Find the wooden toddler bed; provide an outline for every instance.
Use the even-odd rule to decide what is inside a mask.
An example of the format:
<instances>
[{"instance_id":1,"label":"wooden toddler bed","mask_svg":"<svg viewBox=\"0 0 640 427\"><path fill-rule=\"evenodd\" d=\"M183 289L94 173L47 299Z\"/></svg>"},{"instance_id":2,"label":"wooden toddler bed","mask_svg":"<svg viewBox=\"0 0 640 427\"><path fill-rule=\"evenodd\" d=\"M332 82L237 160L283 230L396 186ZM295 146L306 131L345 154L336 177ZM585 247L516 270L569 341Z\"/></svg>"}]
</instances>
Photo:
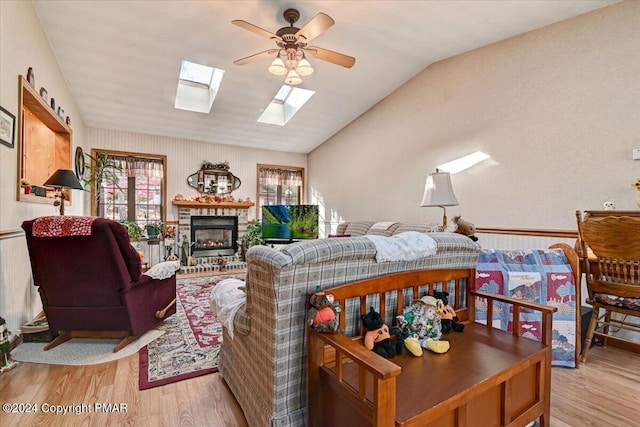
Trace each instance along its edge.
<instances>
[{"instance_id":1,"label":"wooden toddler bed","mask_svg":"<svg viewBox=\"0 0 640 427\"><path fill-rule=\"evenodd\" d=\"M340 326L344 331L356 330L355 337L339 334L322 334L308 328L308 426L315 426L483 426L523 426L538 418L541 426L549 426L551 350L551 320L556 308L474 290L475 269L411 271L381 276L324 290L333 294L341 307ZM381 313L389 325L393 324L392 320L411 300L440 290L450 292L450 303L466 326L462 333L452 332L441 337L451 343L448 353L438 354L426 351L419 358L406 351L392 359L385 359L364 347L362 338L364 331L361 325L353 326L371 305ZM493 301L511 304L515 331L519 331L519 313L534 310L542 313L542 343L491 327ZM488 300L488 325L472 322L476 297Z\"/></svg>"}]
</instances>

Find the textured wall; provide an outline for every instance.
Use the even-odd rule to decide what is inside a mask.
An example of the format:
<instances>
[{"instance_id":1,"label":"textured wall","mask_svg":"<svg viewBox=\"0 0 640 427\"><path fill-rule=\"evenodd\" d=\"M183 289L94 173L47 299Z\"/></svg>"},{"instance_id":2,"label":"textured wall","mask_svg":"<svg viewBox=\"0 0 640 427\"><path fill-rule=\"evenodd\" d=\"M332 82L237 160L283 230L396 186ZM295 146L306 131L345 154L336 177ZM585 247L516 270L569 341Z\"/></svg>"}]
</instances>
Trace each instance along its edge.
<instances>
[{"instance_id":1,"label":"textured wall","mask_svg":"<svg viewBox=\"0 0 640 427\"><path fill-rule=\"evenodd\" d=\"M631 160L631 149L639 146L640 83L637 77L640 65L640 2L629 0L433 64L308 155L310 189L324 204L327 218L394 220L410 222L441 222L442 209L419 207L426 177L437 165L477 150L488 152L492 159L451 177L460 206L447 209L450 217L458 212L477 225L575 229L575 209L600 209L604 201L613 201L619 209L635 209L636 191L629 186L640 174L640 161Z\"/></svg>"},{"instance_id":2,"label":"textured wall","mask_svg":"<svg viewBox=\"0 0 640 427\"><path fill-rule=\"evenodd\" d=\"M306 167L307 156L303 154L290 153L211 143L119 131L89 128L87 142L89 147L142 153L163 154L167 156L167 196L170 201L178 193L188 198L199 195L196 190L188 186L186 181L187 177L198 170L204 159L213 163L228 161L230 166L230 171L242 181L241 187L232 193L236 198L245 198L250 197L252 201L256 202L256 169L258 163L283 165L299 167ZM167 206L167 221L178 221L178 209L169 202ZM249 210L249 219L255 219L255 207Z\"/></svg>"},{"instance_id":3,"label":"textured wall","mask_svg":"<svg viewBox=\"0 0 640 427\"><path fill-rule=\"evenodd\" d=\"M77 146L82 146L85 140L83 123L45 34L31 2L21 1L0 1L0 104L18 118L18 75L26 76L28 67L33 67L37 91L44 85L50 96L56 98L56 104L62 106L66 114L71 117L73 133L72 157ZM10 149L5 146L0 146L0 224L0 230L17 229L24 219L30 219L38 216L55 214L55 210L51 205L16 202L17 165L18 147L16 134L16 148ZM73 191L73 205L64 211L68 214L83 214L83 192Z\"/></svg>"},{"instance_id":4,"label":"textured wall","mask_svg":"<svg viewBox=\"0 0 640 427\"><path fill-rule=\"evenodd\" d=\"M36 88L43 86L71 118L73 131L72 154L77 146L84 146L84 125L62 74L31 2L27 1L0 1L0 105L18 118L18 75L25 75L29 66L34 68ZM6 317L10 330L15 331L41 310L40 300L32 283L30 265L24 236L10 232L18 229L23 220L58 213L51 204L36 204L16 201L18 141L17 136L14 150L0 144L0 316ZM73 191L73 206L66 208L66 214L83 214L83 195L81 191Z\"/></svg>"}]
</instances>

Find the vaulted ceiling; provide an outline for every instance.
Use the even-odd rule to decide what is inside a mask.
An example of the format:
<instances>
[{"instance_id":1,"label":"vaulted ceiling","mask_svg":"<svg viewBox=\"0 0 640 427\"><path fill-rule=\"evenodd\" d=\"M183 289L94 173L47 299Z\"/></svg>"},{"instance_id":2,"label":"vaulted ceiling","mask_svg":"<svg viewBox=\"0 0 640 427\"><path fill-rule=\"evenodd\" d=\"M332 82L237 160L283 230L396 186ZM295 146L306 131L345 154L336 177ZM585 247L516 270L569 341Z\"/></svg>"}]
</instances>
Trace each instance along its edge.
<instances>
[{"instance_id":1,"label":"vaulted ceiling","mask_svg":"<svg viewBox=\"0 0 640 427\"><path fill-rule=\"evenodd\" d=\"M43 0L33 2L86 126L114 129L218 143L303 153L308 153L426 67L442 59L608 5L612 1L531 1L527 0L469 1L274 1L258 0L236 1L176 1ZM356 57L356 64L350 69L309 57L316 71L299 86L317 92L285 127L258 123L257 119L283 83L284 76L274 76L266 70L272 59L266 58L241 66L233 65L234 60L275 47L272 41L232 25L231 20L244 20L271 32L288 25L282 16L283 10L294 7L300 11L299 28L322 11L337 22L314 40L311 44ZM226 73L211 112L205 114L174 109L180 64L183 59L224 69Z\"/></svg>"}]
</instances>

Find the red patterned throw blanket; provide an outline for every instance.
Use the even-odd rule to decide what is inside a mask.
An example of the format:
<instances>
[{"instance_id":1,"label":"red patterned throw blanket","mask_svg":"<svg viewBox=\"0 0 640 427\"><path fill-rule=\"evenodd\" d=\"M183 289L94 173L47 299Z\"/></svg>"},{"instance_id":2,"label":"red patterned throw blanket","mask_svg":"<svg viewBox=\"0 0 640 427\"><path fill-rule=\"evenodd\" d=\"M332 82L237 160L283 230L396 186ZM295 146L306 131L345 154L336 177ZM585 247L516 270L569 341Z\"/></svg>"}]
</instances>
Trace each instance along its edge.
<instances>
[{"instance_id":1,"label":"red patterned throw blanket","mask_svg":"<svg viewBox=\"0 0 640 427\"><path fill-rule=\"evenodd\" d=\"M81 216L47 216L38 218L34 221L32 230L35 237L55 237L78 236L87 236L91 235L91 224L99 217Z\"/></svg>"}]
</instances>

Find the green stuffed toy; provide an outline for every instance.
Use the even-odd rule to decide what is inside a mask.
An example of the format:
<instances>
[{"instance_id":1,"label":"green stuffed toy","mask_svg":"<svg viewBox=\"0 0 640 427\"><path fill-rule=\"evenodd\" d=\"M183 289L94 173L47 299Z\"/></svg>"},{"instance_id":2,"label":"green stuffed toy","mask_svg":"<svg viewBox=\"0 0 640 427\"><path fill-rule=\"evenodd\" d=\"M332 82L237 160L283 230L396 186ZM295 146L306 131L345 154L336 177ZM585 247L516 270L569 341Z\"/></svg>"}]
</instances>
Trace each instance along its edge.
<instances>
[{"instance_id":1,"label":"green stuffed toy","mask_svg":"<svg viewBox=\"0 0 640 427\"><path fill-rule=\"evenodd\" d=\"M449 342L440 340L442 333L442 328L441 319L437 309L437 302L435 298L431 296L425 296L418 300L414 300L410 306L404 308L402 314L396 317L399 330L399 336L403 338L406 346L414 355L421 355L421 350L416 350L415 342L421 347L437 353L443 353L449 350Z\"/></svg>"}]
</instances>

